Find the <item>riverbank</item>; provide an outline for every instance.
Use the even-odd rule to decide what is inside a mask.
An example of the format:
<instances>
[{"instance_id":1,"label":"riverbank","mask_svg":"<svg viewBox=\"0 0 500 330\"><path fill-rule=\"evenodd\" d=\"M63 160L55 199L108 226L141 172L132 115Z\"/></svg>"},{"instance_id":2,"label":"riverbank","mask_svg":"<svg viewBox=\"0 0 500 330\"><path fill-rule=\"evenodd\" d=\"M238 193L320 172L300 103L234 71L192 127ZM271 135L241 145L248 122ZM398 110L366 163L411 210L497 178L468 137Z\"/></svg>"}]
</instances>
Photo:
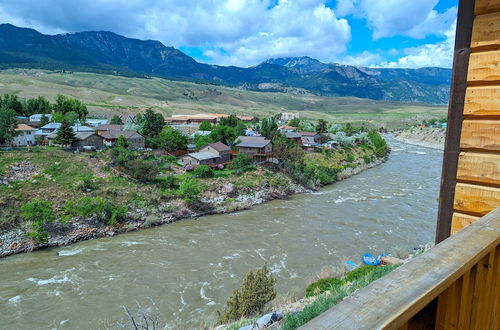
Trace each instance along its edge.
<instances>
[{"instance_id":1,"label":"riverbank","mask_svg":"<svg viewBox=\"0 0 500 330\"><path fill-rule=\"evenodd\" d=\"M49 247L70 245L79 241L112 236L118 234L170 223L184 219L200 217L205 215L229 213L247 209L274 199L284 199L293 194L310 192L324 185L318 182L315 187L307 187L297 183L284 173L263 168L259 168L235 175L222 176L210 179L197 179L203 188L202 196L195 201L187 202L178 196L175 190L160 188L156 185L136 184L121 176L116 176L103 159L90 158L86 155L77 155L58 150L51 150L47 155L42 151L17 155L14 160L25 159L21 162L14 163L14 172L11 165L3 176L4 180L0 188L5 193L0 200L4 212L1 216L10 216L6 212L13 209L19 209L23 201L28 201L43 196L50 199L62 213L66 209L68 200L73 200L80 196L86 196L90 199L100 196L112 196L112 202L117 205L127 204L128 211L126 221L111 225L104 222L96 215L84 218L72 216L66 221L54 221L45 226L50 235L47 242L41 243L25 236L30 230L30 224L20 222L18 227L0 233L0 258ZM373 149L367 148L355 147L328 155L314 154L307 160L313 164L330 161L331 168L336 170L331 182L326 177L325 182L330 183L339 181L382 163L386 158L375 158ZM90 189L80 190L81 183L76 180L76 173L82 173L89 161L93 166L87 169L93 173L96 186L103 186L95 191Z\"/></svg>"},{"instance_id":2,"label":"riverbank","mask_svg":"<svg viewBox=\"0 0 500 330\"><path fill-rule=\"evenodd\" d=\"M399 131L394 133L394 138L399 141L410 144L431 148L443 150L444 146L446 130L445 128L413 127L407 130Z\"/></svg>"}]
</instances>

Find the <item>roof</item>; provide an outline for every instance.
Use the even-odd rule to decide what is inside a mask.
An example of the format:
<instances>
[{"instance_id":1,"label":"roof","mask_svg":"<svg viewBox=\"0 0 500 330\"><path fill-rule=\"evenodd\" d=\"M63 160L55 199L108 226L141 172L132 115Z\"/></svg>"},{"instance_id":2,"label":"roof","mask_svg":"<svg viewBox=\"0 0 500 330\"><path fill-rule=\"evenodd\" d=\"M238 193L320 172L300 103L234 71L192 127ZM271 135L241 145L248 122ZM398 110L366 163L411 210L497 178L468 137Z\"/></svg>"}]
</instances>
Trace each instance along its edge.
<instances>
[{"instance_id":1,"label":"roof","mask_svg":"<svg viewBox=\"0 0 500 330\"><path fill-rule=\"evenodd\" d=\"M220 158L220 156L211 152L197 152L193 153L190 153L184 156L184 157L188 156L201 161L202 160L206 160L216 158Z\"/></svg>"},{"instance_id":2,"label":"roof","mask_svg":"<svg viewBox=\"0 0 500 330\"><path fill-rule=\"evenodd\" d=\"M102 137L93 132L79 132L75 134L75 138L78 140L84 140L93 135L99 136L101 139Z\"/></svg>"},{"instance_id":3,"label":"roof","mask_svg":"<svg viewBox=\"0 0 500 330\"><path fill-rule=\"evenodd\" d=\"M204 147L202 149L208 146L212 147L214 149L219 152L225 151L229 151L231 149L228 146L221 142L214 142L216 143L211 143Z\"/></svg>"},{"instance_id":4,"label":"roof","mask_svg":"<svg viewBox=\"0 0 500 330\"><path fill-rule=\"evenodd\" d=\"M118 139L119 137L120 136L124 136L127 140L135 135L142 137L142 135L135 131L112 130L111 130L107 130L102 133L101 134L102 137L106 139Z\"/></svg>"},{"instance_id":5,"label":"roof","mask_svg":"<svg viewBox=\"0 0 500 330\"><path fill-rule=\"evenodd\" d=\"M97 130L101 131L112 130L121 130L123 127L123 125L115 124L106 124L98 126Z\"/></svg>"},{"instance_id":6,"label":"roof","mask_svg":"<svg viewBox=\"0 0 500 330\"><path fill-rule=\"evenodd\" d=\"M235 140L237 141L241 141L235 146L240 147L261 148L265 147L267 145L272 142L269 140L265 139L265 137L257 136L240 136Z\"/></svg>"},{"instance_id":7,"label":"roof","mask_svg":"<svg viewBox=\"0 0 500 330\"><path fill-rule=\"evenodd\" d=\"M315 132L298 132L302 135L300 136L316 136L319 134Z\"/></svg>"},{"instance_id":8,"label":"roof","mask_svg":"<svg viewBox=\"0 0 500 330\"><path fill-rule=\"evenodd\" d=\"M211 131L208 131L199 130L195 131L192 135L194 137L195 135L206 136L210 135L211 133Z\"/></svg>"},{"instance_id":9,"label":"roof","mask_svg":"<svg viewBox=\"0 0 500 330\"><path fill-rule=\"evenodd\" d=\"M71 126L74 132L93 132L95 131L94 128L87 126L78 124L74 124L76 125Z\"/></svg>"},{"instance_id":10,"label":"roof","mask_svg":"<svg viewBox=\"0 0 500 330\"><path fill-rule=\"evenodd\" d=\"M41 129L58 129L61 125L61 123L52 122L50 123L49 123L41 127Z\"/></svg>"},{"instance_id":11,"label":"roof","mask_svg":"<svg viewBox=\"0 0 500 330\"><path fill-rule=\"evenodd\" d=\"M36 129L32 127L25 124L18 124L17 129L16 127L15 131L35 131Z\"/></svg>"},{"instance_id":12,"label":"roof","mask_svg":"<svg viewBox=\"0 0 500 330\"><path fill-rule=\"evenodd\" d=\"M285 134L286 138L300 138L303 136L300 133L296 132L288 132L286 133Z\"/></svg>"}]
</instances>

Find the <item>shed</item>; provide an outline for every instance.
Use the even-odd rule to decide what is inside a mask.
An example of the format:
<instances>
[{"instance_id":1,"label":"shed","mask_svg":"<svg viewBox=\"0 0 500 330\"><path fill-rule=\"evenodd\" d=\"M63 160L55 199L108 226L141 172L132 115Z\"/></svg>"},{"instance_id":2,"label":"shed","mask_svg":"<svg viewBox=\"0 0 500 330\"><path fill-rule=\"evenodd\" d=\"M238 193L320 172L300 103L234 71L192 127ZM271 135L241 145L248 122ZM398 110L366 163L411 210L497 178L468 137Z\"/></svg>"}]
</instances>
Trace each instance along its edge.
<instances>
[{"instance_id":1,"label":"shed","mask_svg":"<svg viewBox=\"0 0 500 330\"><path fill-rule=\"evenodd\" d=\"M188 165L196 166L203 165L216 165L221 163L221 157L217 154L210 152L197 152L193 153L189 153L179 158L179 163L185 166Z\"/></svg>"}]
</instances>

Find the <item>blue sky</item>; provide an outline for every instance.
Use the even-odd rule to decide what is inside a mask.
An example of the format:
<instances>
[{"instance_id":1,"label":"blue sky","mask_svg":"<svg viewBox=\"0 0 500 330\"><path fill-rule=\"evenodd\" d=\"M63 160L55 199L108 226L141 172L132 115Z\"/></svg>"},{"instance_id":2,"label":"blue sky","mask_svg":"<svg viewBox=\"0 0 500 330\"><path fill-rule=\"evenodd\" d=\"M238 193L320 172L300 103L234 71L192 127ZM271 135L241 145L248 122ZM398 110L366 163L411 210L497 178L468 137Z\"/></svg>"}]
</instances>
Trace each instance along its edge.
<instances>
[{"instance_id":1,"label":"blue sky","mask_svg":"<svg viewBox=\"0 0 500 330\"><path fill-rule=\"evenodd\" d=\"M94 30L107 30L130 37L159 40L165 44L174 46L201 62L225 65L250 66L256 65L269 58L295 56L309 56L323 61L375 67L414 67L432 66L451 67L457 8L457 0L225 0L71 0L0 0L0 22L26 27L31 27L48 34Z\"/></svg>"}]
</instances>

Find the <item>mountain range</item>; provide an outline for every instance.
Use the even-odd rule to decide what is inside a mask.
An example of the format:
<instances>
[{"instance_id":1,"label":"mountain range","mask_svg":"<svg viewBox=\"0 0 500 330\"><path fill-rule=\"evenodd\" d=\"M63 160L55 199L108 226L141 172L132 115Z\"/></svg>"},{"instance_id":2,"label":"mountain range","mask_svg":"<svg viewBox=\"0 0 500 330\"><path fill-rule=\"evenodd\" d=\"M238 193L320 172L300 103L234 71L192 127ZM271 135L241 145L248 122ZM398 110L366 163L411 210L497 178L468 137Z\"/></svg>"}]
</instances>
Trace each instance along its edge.
<instances>
[{"instance_id":1,"label":"mountain range","mask_svg":"<svg viewBox=\"0 0 500 330\"><path fill-rule=\"evenodd\" d=\"M16 27L10 24L0 24L0 68L34 68L54 70L70 70L146 77L155 76L171 79L223 85L256 91L311 92L319 95L336 96L350 96L380 100L387 100L436 104L448 103L451 69L432 67L409 69L370 68L338 64L327 64L306 56L270 59L256 66L245 68L230 66L223 66L200 63L174 47L165 46L160 41L132 39L110 32L103 31L70 33L54 35L45 35L33 29Z\"/></svg>"}]
</instances>

